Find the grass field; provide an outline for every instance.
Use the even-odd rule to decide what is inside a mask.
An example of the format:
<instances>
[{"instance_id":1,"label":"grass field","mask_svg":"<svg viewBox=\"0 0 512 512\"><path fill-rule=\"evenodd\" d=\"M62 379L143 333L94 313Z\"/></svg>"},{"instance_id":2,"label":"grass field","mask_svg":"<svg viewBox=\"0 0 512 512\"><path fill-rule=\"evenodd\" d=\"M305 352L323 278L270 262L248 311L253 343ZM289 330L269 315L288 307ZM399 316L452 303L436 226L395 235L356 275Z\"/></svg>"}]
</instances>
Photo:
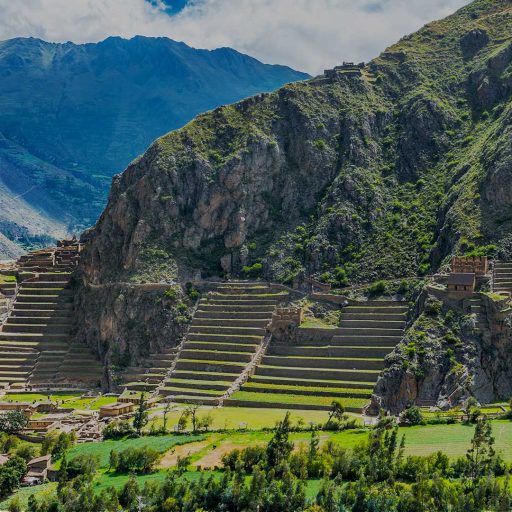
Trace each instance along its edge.
<instances>
[{"instance_id":1,"label":"grass field","mask_svg":"<svg viewBox=\"0 0 512 512\"><path fill-rule=\"evenodd\" d=\"M117 397L104 396L81 398L81 394L54 394L50 395L33 393L34 394L9 394L2 398L3 401L20 402L31 402L29 403L45 401L49 399L54 402L58 402L60 407L82 410L97 410L102 406L117 402Z\"/></svg>"},{"instance_id":2,"label":"grass field","mask_svg":"<svg viewBox=\"0 0 512 512\"><path fill-rule=\"evenodd\" d=\"M262 393L246 391L239 391L230 396L234 400L275 403L290 404L296 404L330 406L334 400L339 400L345 407L362 408L368 401L368 399L360 398L338 398L334 397L299 395L275 393Z\"/></svg>"},{"instance_id":3,"label":"grass field","mask_svg":"<svg viewBox=\"0 0 512 512\"><path fill-rule=\"evenodd\" d=\"M108 467L110 451L115 450L119 451L131 447L137 447L148 446L162 453L177 445L204 439L202 435L167 435L163 436L151 436L138 438L118 440L110 440L99 443L90 442L78 445L71 449L68 454L68 458L71 459L79 455L86 454L98 455L100 462L100 467Z\"/></svg>"},{"instance_id":4,"label":"grass field","mask_svg":"<svg viewBox=\"0 0 512 512\"><path fill-rule=\"evenodd\" d=\"M212 415L213 419L212 430L229 429L235 430L242 427L251 430L259 430L267 428L273 428L277 422L283 419L286 411L282 409L275 409L235 407L224 407L220 408L202 407L199 413L200 417L208 413ZM301 418L306 425L312 422L318 424L327 422L329 412L319 411L296 410L291 412L291 420L294 425ZM182 411L180 408L168 414L168 428L170 429L177 423ZM161 426L163 422L162 418L156 418L154 421L155 427Z\"/></svg>"},{"instance_id":5,"label":"grass field","mask_svg":"<svg viewBox=\"0 0 512 512\"><path fill-rule=\"evenodd\" d=\"M2 401L21 402L36 402L48 400L49 396L51 401L57 401L74 400L79 398L81 394L50 394L52 395L33 393L29 393L25 394L8 394L2 397Z\"/></svg>"}]
</instances>

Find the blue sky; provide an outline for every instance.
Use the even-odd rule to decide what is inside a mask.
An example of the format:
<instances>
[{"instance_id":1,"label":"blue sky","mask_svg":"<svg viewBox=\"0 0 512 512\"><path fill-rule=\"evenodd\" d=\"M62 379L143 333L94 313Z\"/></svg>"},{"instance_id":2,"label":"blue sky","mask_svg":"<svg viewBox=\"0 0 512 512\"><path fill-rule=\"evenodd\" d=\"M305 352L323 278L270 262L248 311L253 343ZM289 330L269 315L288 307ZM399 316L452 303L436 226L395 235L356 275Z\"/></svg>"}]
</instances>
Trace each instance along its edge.
<instances>
[{"instance_id":1,"label":"blue sky","mask_svg":"<svg viewBox=\"0 0 512 512\"><path fill-rule=\"evenodd\" d=\"M366 61L374 57L401 37L418 29L427 22L446 16L469 2L469 0L48 0L0 0L0 39L23 36L31 36L53 41L96 42L112 35L131 37L135 35L166 36L198 48L212 49L225 46L234 48L268 63L286 64L294 68L316 74L345 60Z\"/></svg>"}]
</instances>

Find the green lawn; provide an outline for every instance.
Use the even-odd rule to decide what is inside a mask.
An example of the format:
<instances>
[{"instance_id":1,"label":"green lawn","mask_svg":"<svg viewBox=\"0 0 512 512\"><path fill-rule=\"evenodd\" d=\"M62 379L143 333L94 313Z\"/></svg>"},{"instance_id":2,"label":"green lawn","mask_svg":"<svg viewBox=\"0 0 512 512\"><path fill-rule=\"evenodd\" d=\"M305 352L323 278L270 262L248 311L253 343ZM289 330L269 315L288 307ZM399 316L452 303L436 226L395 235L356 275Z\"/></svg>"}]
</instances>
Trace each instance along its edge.
<instances>
[{"instance_id":1,"label":"green lawn","mask_svg":"<svg viewBox=\"0 0 512 512\"><path fill-rule=\"evenodd\" d=\"M91 454L99 456L101 467L108 467L110 451L115 450L120 451L129 447L140 447L147 446L153 448L162 454L174 446L204 439L203 435L166 435L164 436L151 436L138 438L118 440L110 440L99 443L94 442L81 444L76 446L69 451L68 458L70 459L83 454Z\"/></svg>"},{"instance_id":2,"label":"green lawn","mask_svg":"<svg viewBox=\"0 0 512 512\"><path fill-rule=\"evenodd\" d=\"M33 495L40 496L51 494L55 493L57 487L57 483L49 483L45 484L32 487L25 487L18 490L16 494L20 498L20 503L25 511L27 506L29 497ZM12 497L9 497L0 502L0 510L7 510L8 505Z\"/></svg>"},{"instance_id":3,"label":"green lawn","mask_svg":"<svg viewBox=\"0 0 512 512\"><path fill-rule=\"evenodd\" d=\"M79 398L81 394L50 394L52 395L37 393L29 393L25 394L8 394L3 397L1 401L24 402L36 402L48 400L48 396L53 401L59 400L60 401L69 400L73 400Z\"/></svg>"},{"instance_id":4,"label":"green lawn","mask_svg":"<svg viewBox=\"0 0 512 512\"><path fill-rule=\"evenodd\" d=\"M234 400L238 400L254 402L261 402L289 404L317 405L330 406L334 400L339 400L345 407L362 408L368 401L368 399L362 398L343 398L320 396L297 395L291 394L269 393L262 393L246 391L240 391L235 393L230 397Z\"/></svg>"},{"instance_id":5,"label":"green lawn","mask_svg":"<svg viewBox=\"0 0 512 512\"><path fill-rule=\"evenodd\" d=\"M212 429L218 430L223 429L231 429L235 430L240 428L240 424L247 424L247 429L252 430L260 430L266 428L273 428L278 421L282 420L286 412L285 408L281 409L252 408L238 407L225 407L219 408L213 407L202 407L199 412L199 416L209 413L213 416L213 422ZM311 422L318 423L326 423L328 416L328 412L322 411L295 410L291 412L292 423L295 424L300 417L307 425ZM178 419L181 414L181 409L178 409L168 414L168 428L170 429L177 424ZM155 420L155 426L160 426L163 420L159 418Z\"/></svg>"},{"instance_id":6,"label":"green lawn","mask_svg":"<svg viewBox=\"0 0 512 512\"><path fill-rule=\"evenodd\" d=\"M97 410L102 406L117 402L117 397L108 397L100 396L84 398L81 398L81 394L50 394L52 395L33 393L29 394L9 394L2 398L2 401L23 402L39 402L48 400L49 395L51 401L58 401L60 406L67 408L71 408L81 410Z\"/></svg>"}]
</instances>

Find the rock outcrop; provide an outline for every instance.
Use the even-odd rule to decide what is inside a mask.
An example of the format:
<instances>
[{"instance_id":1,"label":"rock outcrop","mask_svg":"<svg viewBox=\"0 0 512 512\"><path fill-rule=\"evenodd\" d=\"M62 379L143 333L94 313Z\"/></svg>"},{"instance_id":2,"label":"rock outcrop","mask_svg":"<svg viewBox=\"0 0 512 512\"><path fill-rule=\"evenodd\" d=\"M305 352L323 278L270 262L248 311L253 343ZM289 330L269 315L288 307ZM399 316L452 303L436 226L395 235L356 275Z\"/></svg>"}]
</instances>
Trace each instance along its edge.
<instances>
[{"instance_id":1,"label":"rock outcrop","mask_svg":"<svg viewBox=\"0 0 512 512\"><path fill-rule=\"evenodd\" d=\"M508 300L495 300L492 295L480 295L479 314L464 315L463 303L457 304L455 309L445 305L443 311L432 296L424 310L403 341L387 359L387 366L377 384L372 402L373 413L383 408L396 415L409 405L436 405L446 409L461 404L472 395L482 404L509 400L512 395L512 314Z\"/></svg>"}]
</instances>

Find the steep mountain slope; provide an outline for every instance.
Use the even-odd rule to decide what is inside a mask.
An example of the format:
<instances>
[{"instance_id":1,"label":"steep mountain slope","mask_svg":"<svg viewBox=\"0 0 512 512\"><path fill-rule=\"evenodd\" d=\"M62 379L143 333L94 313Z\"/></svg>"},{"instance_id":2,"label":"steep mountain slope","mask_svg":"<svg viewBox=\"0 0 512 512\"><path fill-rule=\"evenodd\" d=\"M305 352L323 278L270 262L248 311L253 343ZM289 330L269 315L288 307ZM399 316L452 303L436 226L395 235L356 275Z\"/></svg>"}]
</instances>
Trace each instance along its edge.
<instances>
[{"instance_id":1,"label":"steep mountain slope","mask_svg":"<svg viewBox=\"0 0 512 512\"><path fill-rule=\"evenodd\" d=\"M360 74L348 71L286 86L274 94L261 95L198 117L193 123L156 141L142 158L138 159L114 182L109 204L92 233L87 268L88 278L97 283L118 279L155 280L192 272L241 274L243 267L255 275L261 263L264 276L289 283L300 272L318 274L336 284L346 273L351 281L422 274L436 267L456 248L464 251L493 242L510 251L512 154L510 132L512 117L512 2L478 0L447 19L430 24L412 36L406 37L366 66Z\"/></svg>"},{"instance_id":2,"label":"steep mountain slope","mask_svg":"<svg viewBox=\"0 0 512 512\"><path fill-rule=\"evenodd\" d=\"M289 283L302 275L312 275L335 285L423 275L438 268L454 252L488 251L495 244L498 254L512 256L512 137L512 2L508 0L477 0L447 19L432 23L400 41L362 69L346 68L309 80L288 85L273 94L263 94L200 116L194 122L157 140L145 154L114 179L109 203L95 227L84 236L89 242L82 261L79 336L107 359L117 346L133 356L145 351L143 346L169 343L171 328L156 333L162 300L144 293L146 283L185 283L193 278L224 275L258 277ZM168 325L177 324L179 316L167 315Z\"/></svg>"},{"instance_id":3,"label":"steep mountain slope","mask_svg":"<svg viewBox=\"0 0 512 512\"><path fill-rule=\"evenodd\" d=\"M197 50L165 38L136 37L130 40L110 38L100 43L83 45L49 43L36 39L16 39L0 42L0 177L13 196L23 193L26 201L34 208L42 210L41 217L64 223L66 228L78 230L93 224L104 206L111 177L145 149L150 142L160 135L183 125L199 113L225 103L229 103L262 91L271 91L288 82L308 77L287 67L265 65L254 59L227 48L211 51ZM38 234L32 223L17 219L16 224ZM39 189L37 194L25 193L33 187ZM21 180L11 180L13 174L21 175ZM11 232L1 231L10 238Z\"/></svg>"}]
</instances>

